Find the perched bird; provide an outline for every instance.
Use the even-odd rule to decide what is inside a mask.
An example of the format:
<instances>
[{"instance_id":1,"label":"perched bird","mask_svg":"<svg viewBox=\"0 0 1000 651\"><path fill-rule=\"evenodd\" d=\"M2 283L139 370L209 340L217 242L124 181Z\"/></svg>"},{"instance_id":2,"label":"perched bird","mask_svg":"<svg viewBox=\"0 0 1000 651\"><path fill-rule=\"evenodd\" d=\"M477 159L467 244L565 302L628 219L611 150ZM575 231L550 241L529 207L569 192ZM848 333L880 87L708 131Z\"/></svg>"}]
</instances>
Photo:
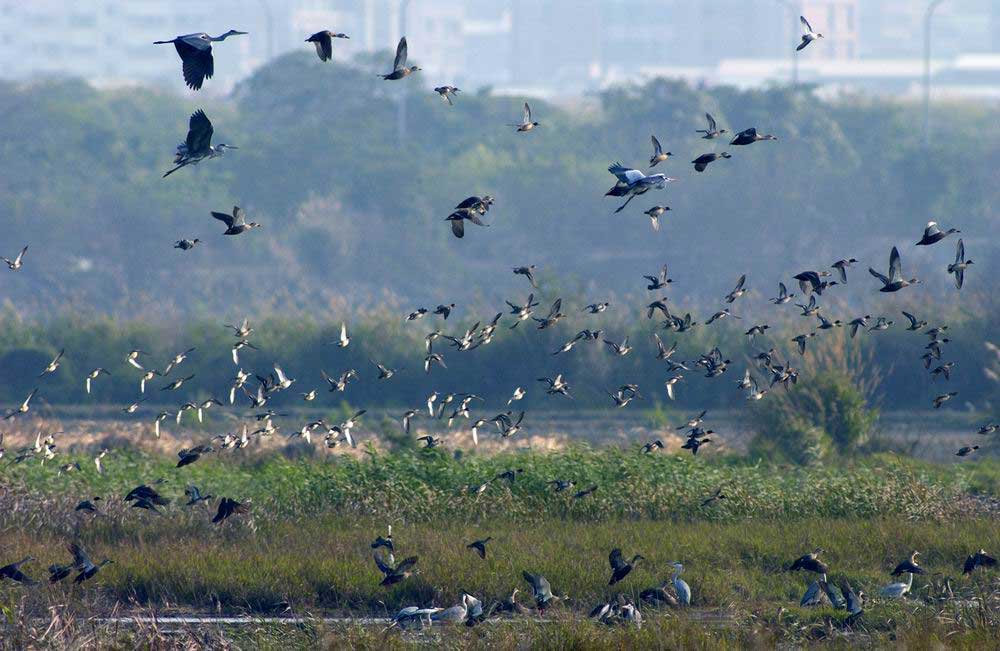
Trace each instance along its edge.
<instances>
[{"instance_id":1,"label":"perched bird","mask_svg":"<svg viewBox=\"0 0 1000 651\"><path fill-rule=\"evenodd\" d=\"M742 146L750 145L756 142L763 141L777 140L777 137L769 134L765 135L758 134L757 129L752 127L740 132L734 137L730 143L731 145Z\"/></svg>"},{"instance_id":2,"label":"perched bird","mask_svg":"<svg viewBox=\"0 0 1000 651\"><path fill-rule=\"evenodd\" d=\"M174 44L176 51L182 61L182 72L186 85L193 90L199 90L206 78L210 79L214 74L214 61L212 47L212 42L220 42L231 36L248 34L246 32L230 30L219 36L213 37L203 32L178 36L172 40L160 41L155 41L154 44Z\"/></svg>"},{"instance_id":3,"label":"perched bird","mask_svg":"<svg viewBox=\"0 0 1000 651\"><path fill-rule=\"evenodd\" d=\"M727 132L725 129L718 129L716 121L711 114L707 113L705 115L707 122L707 129L700 129L695 132L704 134L701 138L711 140Z\"/></svg>"},{"instance_id":4,"label":"perched bird","mask_svg":"<svg viewBox=\"0 0 1000 651\"><path fill-rule=\"evenodd\" d=\"M332 57L332 44L334 38L349 39L350 37L343 33L335 33L329 30L325 30L313 34L304 41L314 43L317 54L320 60L324 62L329 61Z\"/></svg>"},{"instance_id":5,"label":"perched bird","mask_svg":"<svg viewBox=\"0 0 1000 651\"><path fill-rule=\"evenodd\" d=\"M953 233L960 233L961 231L954 228L950 228L946 231L942 231L938 226L937 222L932 221L927 223L922 238L915 244L919 246L928 246L940 241Z\"/></svg>"},{"instance_id":6,"label":"perched bird","mask_svg":"<svg viewBox=\"0 0 1000 651\"><path fill-rule=\"evenodd\" d=\"M625 560L620 549L616 548L609 553L609 562L612 572L608 585L614 585L626 577L632 570L639 560L644 560L643 556L637 554L628 561Z\"/></svg>"},{"instance_id":7,"label":"perched bird","mask_svg":"<svg viewBox=\"0 0 1000 651\"><path fill-rule=\"evenodd\" d=\"M895 292L903 288L921 282L917 279L913 278L906 280L902 278L900 255L895 245L891 250L889 262L889 278L869 267L870 274L882 281L883 287L878 291L885 292Z\"/></svg>"},{"instance_id":8,"label":"perched bird","mask_svg":"<svg viewBox=\"0 0 1000 651\"><path fill-rule=\"evenodd\" d=\"M5 262L10 270L15 271L19 270L23 265L23 258L28 248L26 244L13 260L5 257L0 258Z\"/></svg>"},{"instance_id":9,"label":"perched bird","mask_svg":"<svg viewBox=\"0 0 1000 651\"><path fill-rule=\"evenodd\" d=\"M523 108L524 110L522 122L517 124L509 124L508 126L516 127L516 131L521 132L526 132L531 130L540 125L540 123L532 120L532 113L529 105L526 101Z\"/></svg>"},{"instance_id":10,"label":"perched bird","mask_svg":"<svg viewBox=\"0 0 1000 651\"><path fill-rule=\"evenodd\" d=\"M726 152L716 153L712 152L703 154L696 158L695 160L691 161L696 171L701 172L705 171L709 164L719 159L726 159L731 158L731 155Z\"/></svg>"},{"instance_id":11,"label":"perched bird","mask_svg":"<svg viewBox=\"0 0 1000 651\"><path fill-rule=\"evenodd\" d=\"M405 35L400 40L397 46L392 72L384 75L379 75L385 80L397 80L401 79L421 69L417 66L406 67L408 52L408 48Z\"/></svg>"},{"instance_id":12,"label":"perched bird","mask_svg":"<svg viewBox=\"0 0 1000 651\"><path fill-rule=\"evenodd\" d=\"M234 206L232 215L213 211L211 214L214 218L225 223L228 229L222 234L227 235L238 235L254 228L260 227L263 225L254 221L247 222L245 213L239 206Z\"/></svg>"},{"instance_id":13,"label":"perched bird","mask_svg":"<svg viewBox=\"0 0 1000 651\"><path fill-rule=\"evenodd\" d=\"M484 539L477 540L465 546L469 549L473 549L480 557L480 558L485 560L486 556L486 544L492 540L492 537L487 537Z\"/></svg>"},{"instance_id":14,"label":"perched bird","mask_svg":"<svg viewBox=\"0 0 1000 651\"><path fill-rule=\"evenodd\" d=\"M448 105L454 105L451 97L456 95L462 90L454 86L448 85L433 88L433 90L441 97L443 101L447 101Z\"/></svg>"},{"instance_id":15,"label":"perched bird","mask_svg":"<svg viewBox=\"0 0 1000 651\"><path fill-rule=\"evenodd\" d=\"M651 140L653 147L653 153L649 162L650 168L654 167L661 162L665 161L672 156L672 152L664 152L659 141L658 140L655 135L651 135Z\"/></svg>"},{"instance_id":16,"label":"perched bird","mask_svg":"<svg viewBox=\"0 0 1000 651\"><path fill-rule=\"evenodd\" d=\"M674 572L671 580L677 595L678 602L686 606L691 604L691 590L689 586L680 576L684 570L684 566L679 561L674 561L672 564L674 568Z\"/></svg>"},{"instance_id":17,"label":"perched bird","mask_svg":"<svg viewBox=\"0 0 1000 651\"><path fill-rule=\"evenodd\" d=\"M800 16L800 21L805 28L806 32L801 37L801 41L795 50L800 51L816 40L824 37L822 33L815 33L805 16Z\"/></svg>"},{"instance_id":18,"label":"perched bird","mask_svg":"<svg viewBox=\"0 0 1000 651\"><path fill-rule=\"evenodd\" d=\"M966 260L965 255L965 250L963 240L959 239L957 243L956 251L956 255L954 263L948 265L947 272L954 275L955 279L956 288L961 289L964 282L964 275L965 271L969 265L973 264L973 260Z\"/></svg>"}]
</instances>

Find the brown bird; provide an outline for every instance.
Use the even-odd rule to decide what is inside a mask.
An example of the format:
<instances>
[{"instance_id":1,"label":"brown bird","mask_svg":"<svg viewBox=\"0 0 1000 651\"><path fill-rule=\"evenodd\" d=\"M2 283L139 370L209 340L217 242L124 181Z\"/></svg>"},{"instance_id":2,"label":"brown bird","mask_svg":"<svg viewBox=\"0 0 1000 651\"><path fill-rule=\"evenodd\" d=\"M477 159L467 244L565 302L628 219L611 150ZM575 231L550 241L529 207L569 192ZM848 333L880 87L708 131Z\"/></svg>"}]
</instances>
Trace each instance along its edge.
<instances>
[{"instance_id":1,"label":"brown bird","mask_svg":"<svg viewBox=\"0 0 1000 651\"><path fill-rule=\"evenodd\" d=\"M475 541L467 545L467 548L475 550L480 557L485 560L486 556L486 544L492 540L492 537L487 537L487 538Z\"/></svg>"}]
</instances>

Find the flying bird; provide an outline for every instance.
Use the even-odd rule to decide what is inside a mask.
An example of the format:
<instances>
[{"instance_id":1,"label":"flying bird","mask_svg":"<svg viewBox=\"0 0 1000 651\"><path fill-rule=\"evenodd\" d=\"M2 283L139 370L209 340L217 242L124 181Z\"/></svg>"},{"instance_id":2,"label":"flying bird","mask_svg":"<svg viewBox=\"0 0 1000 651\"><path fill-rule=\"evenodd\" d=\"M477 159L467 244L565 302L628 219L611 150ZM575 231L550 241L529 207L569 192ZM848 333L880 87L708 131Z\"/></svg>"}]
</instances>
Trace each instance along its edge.
<instances>
[{"instance_id":1,"label":"flying bird","mask_svg":"<svg viewBox=\"0 0 1000 651\"><path fill-rule=\"evenodd\" d=\"M824 38L823 34L814 32L810 24L804 16L800 16L800 21L807 31L801 36L801 41L795 50L801 51L812 42L820 38Z\"/></svg>"},{"instance_id":2,"label":"flying bird","mask_svg":"<svg viewBox=\"0 0 1000 651\"><path fill-rule=\"evenodd\" d=\"M182 61L182 72L186 85L193 90L198 90L202 87L204 80L212 78L214 74L214 61L212 43L222 41L231 36L248 34L246 32L230 30L219 36L213 37L203 32L178 36L171 40L157 41L153 44L174 44L176 51Z\"/></svg>"},{"instance_id":3,"label":"flying bird","mask_svg":"<svg viewBox=\"0 0 1000 651\"><path fill-rule=\"evenodd\" d=\"M211 214L214 218L221 221L226 224L227 230L222 234L227 235L238 235L254 228L260 227L263 225L254 221L247 222L245 213L239 206L234 206L231 214L216 212L212 211Z\"/></svg>"},{"instance_id":4,"label":"flying bird","mask_svg":"<svg viewBox=\"0 0 1000 651\"><path fill-rule=\"evenodd\" d=\"M524 110L522 122L515 124L509 124L508 126L516 127L516 131L521 132L526 132L531 130L540 125L540 123L532 120L532 113L529 105L526 101L523 108Z\"/></svg>"},{"instance_id":5,"label":"flying bird","mask_svg":"<svg viewBox=\"0 0 1000 651\"><path fill-rule=\"evenodd\" d=\"M214 132L214 128L211 122L203 110L199 109L189 118L189 129L185 141L177 146L174 163L175 167L167 171L163 176L164 178L187 165L195 165L203 160L222 156L227 149L239 149L235 146L222 143L213 146L211 142Z\"/></svg>"},{"instance_id":6,"label":"flying bird","mask_svg":"<svg viewBox=\"0 0 1000 651\"><path fill-rule=\"evenodd\" d=\"M349 39L350 37L343 33L335 33L329 30L325 30L313 34L304 41L314 43L317 54L320 60L324 62L329 61L332 57L332 44L334 38Z\"/></svg>"},{"instance_id":7,"label":"flying bird","mask_svg":"<svg viewBox=\"0 0 1000 651\"><path fill-rule=\"evenodd\" d=\"M419 70L419 66L406 66L408 54L408 48L405 35L400 40L397 46L392 72L388 74L380 75L383 80L397 80L402 79Z\"/></svg>"}]
</instances>

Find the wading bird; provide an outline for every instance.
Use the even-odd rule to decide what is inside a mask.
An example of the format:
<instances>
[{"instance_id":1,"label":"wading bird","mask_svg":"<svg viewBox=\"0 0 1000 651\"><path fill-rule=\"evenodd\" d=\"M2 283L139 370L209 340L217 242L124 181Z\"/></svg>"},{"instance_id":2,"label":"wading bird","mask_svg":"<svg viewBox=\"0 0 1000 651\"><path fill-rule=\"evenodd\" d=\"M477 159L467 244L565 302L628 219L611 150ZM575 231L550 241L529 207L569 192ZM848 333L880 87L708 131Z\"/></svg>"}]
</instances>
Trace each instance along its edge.
<instances>
[{"instance_id":1,"label":"wading bird","mask_svg":"<svg viewBox=\"0 0 1000 651\"><path fill-rule=\"evenodd\" d=\"M660 189L665 188L667 183L677 180L662 174L646 175L638 170L625 167L621 161L616 161L608 167L608 171L617 178L616 186L605 195L614 196L629 196L624 204L614 211L616 213L621 212L635 197L644 194L653 188Z\"/></svg>"},{"instance_id":2,"label":"wading bird","mask_svg":"<svg viewBox=\"0 0 1000 651\"><path fill-rule=\"evenodd\" d=\"M154 44L174 44L176 50L182 61L182 72L186 85L193 90L199 90L206 78L210 79L214 74L214 61L212 47L212 42L220 42L231 36L248 34L245 31L230 30L219 36L213 37L205 33L195 33L179 36L171 40L155 41Z\"/></svg>"},{"instance_id":3,"label":"wading bird","mask_svg":"<svg viewBox=\"0 0 1000 651\"><path fill-rule=\"evenodd\" d=\"M228 149L239 149L235 146L222 143L213 146L211 142L215 129L203 110L199 109L189 118L189 129L185 141L177 146L174 163L175 167L167 171L163 176L164 178L187 165L195 165L203 160L220 156Z\"/></svg>"}]
</instances>

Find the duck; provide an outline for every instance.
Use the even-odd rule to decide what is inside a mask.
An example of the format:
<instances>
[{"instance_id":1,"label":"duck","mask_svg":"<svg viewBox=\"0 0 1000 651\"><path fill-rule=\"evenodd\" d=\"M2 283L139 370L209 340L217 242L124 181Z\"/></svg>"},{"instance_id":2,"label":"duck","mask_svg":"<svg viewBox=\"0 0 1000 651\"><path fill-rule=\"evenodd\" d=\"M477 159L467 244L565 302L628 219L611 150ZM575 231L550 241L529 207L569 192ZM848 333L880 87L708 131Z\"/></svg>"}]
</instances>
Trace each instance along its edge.
<instances>
[{"instance_id":1,"label":"duck","mask_svg":"<svg viewBox=\"0 0 1000 651\"><path fill-rule=\"evenodd\" d=\"M964 282L964 273L968 266L973 264L973 260L966 260L965 255L965 250L963 240L959 239L957 243L955 261L947 266L947 272L954 275L955 284L957 289L961 289Z\"/></svg>"},{"instance_id":2,"label":"duck","mask_svg":"<svg viewBox=\"0 0 1000 651\"><path fill-rule=\"evenodd\" d=\"M660 229L659 217L667 211L671 211L671 208L667 206L656 205L643 212L650 218L652 228L654 232L658 232Z\"/></svg>"},{"instance_id":3,"label":"duck","mask_svg":"<svg viewBox=\"0 0 1000 651\"><path fill-rule=\"evenodd\" d=\"M910 324L906 329L909 331L917 331L927 326L929 321L919 319L912 314L902 310L902 314L906 317Z\"/></svg>"},{"instance_id":4,"label":"duck","mask_svg":"<svg viewBox=\"0 0 1000 651\"><path fill-rule=\"evenodd\" d=\"M795 51L801 51L811 43L818 39L824 38L823 33L815 33L808 21L804 16L800 16L800 21L807 31L801 36L801 41Z\"/></svg>"},{"instance_id":5,"label":"duck","mask_svg":"<svg viewBox=\"0 0 1000 651\"><path fill-rule=\"evenodd\" d=\"M516 127L516 132L525 132L533 130L536 127L540 125L540 123L532 120L532 113L529 104L525 101L523 108L524 112L522 122L517 124L509 124L508 126Z\"/></svg>"},{"instance_id":6,"label":"duck","mask_svg":"<svg viewBox=\"0 0 1000 651\"><path fill-rule=\"evenodd\" d=\"M201 240L197 238L191 239L184 239L176 241L174 245L174 248L186 251L194 248Z\"/></svg>"},{"instance_id":7,"label":"duck","mask_svg":"<svg viewBox=\"0 0 1000 651\"><path fill-rule=\"evenodd\" d=\"M672 156L672 152L664 152L659 141L655 135L651 135L651 140L653 147L653 154L651 157L649 162L650 168L654 167L658 164L667 160Z\"/></svg>"},{"instance_id":8,"label":"duck","mask_svg":"<svg viewBox=\"0 0 1000 651\"><path fill-rule=\"evenodd\" d=\"M891 293L912 285L922 282L916 278L906 280L902 277L900 256L897 248L894 246L890 252L889 265L889 276L887 277L869 267L870 274L878 279L883 283L883 287L879 289L880 292Z\"/></svg>"},{"instance_id":9,"label":"duck","mask_svg":"<svg viewBox=\"0 0 1000 651\"><path fill-rule=\"evenodd\" d=\"M762 135L758 133L756 128L752 127L740 132L731 140L730 144L737 146L745 146L750 145L756 142L778 140L776 136L768 134Z\"/></svg>"},{"instance_id":10,"label":"duck","mask_svg":"<svg viewBox=\"0 0 1000 651\"><path fill-rule=\"evenodd\" d=\"M899 576L904 573L919 574L923 574L924 572L923 568L918 565L916 558L921 553L918 551L913 551L908 560L905 560L897 565L891 573L891 576Z\"/></svg>"},{"instance_id":11,"label":"duck","mask_svg":"<svg viewBox=\"0 0 1000 651\"><path fill-rule=\"evenodd\" d=\"M452 85L445 85L432 89L441 96L442 101L447 101L448 105L453 105L452 96L454 96L462 90Z\"/></svg>"},{"instance_id":12,"label":"duck","mask_svg":"<svg viewBox=\"0 0 1000 651\"><path fill-rule=\"evenodd\" d=\"M785 285L783 282L779 282L779 291L778 296L769 300L774 304L777 305L787 304L796 295L792 294L789 294Z\"/></svg>"},{"instance_id":13,"label":"duck","mask_svg":"<svg viewBox=\"0 0 1000 651\"><path fill-rule=\"evenodd\" d=\"M938 409L946 402L958 395L958 391L953 391L937 396L932 400L933 408ZM959 456L965 456L960 454Z\"/></svg>"},{"instance_id":14,"label":"duck","mask_svg":"<svg viewBox=\"0 0 1000 651\"><path fill-rule=\"evenodd\" d=\"M408 52L408 47L406 38L404 35L400 40L397 46L392 72L382 75L378 75L384 80L400 80L421 69L417 66L406 67Z\"/></svg>"},{"instance_id":15,"label":"duck","mask_svg":"<svg viewBox=\"0 0 1000 651\"><path fill-rule=\"evenodd\" d=\"M647 275L642 276L650 282L645 289L652 291L661 289L674 282L672 278L668 278L668 269L666 264L664 264L661 269L658 275L655 276Z\"/></svg>"},{"instance_id":16,"label":"duck","mask_svg":"<svg viewBox=\"0 0 1000 651\"><path fill-rule=\"evenodd\" d=\"M702 172L707 168L709 164L719 159L730 159L732 156L726 152L716 153L712 152L703 154L691 162L697 172Z\"/></svg>"},{"instance_id":17,"label":"duck","mask_svg":"<svg viewBox=\"0 0 1000 651\"><path fill-rule=\"evenodd\" d=\"M936 222L930 220L926 226L922 238L915 244L918 246L928 246L938 242L955 233L960 233L961 231L955 228L950 228L946 231L942 231Z\"/></svg>"},{"instance_id":18,"label":"duck","mask_svg":"<svg viewBox=\"0 0 1000 651\"><path fill-rule=\"evenodd\" d=\"M247 222L245 212L238 206L234 206L231 214L212 211L211 214L214 218L225 223L228 229L222 234L227 235L238 235L254 228L262 227L262 224L253 221Z\"/></svg>"},{"instance_id":19,"label":"duck","mask_svg":"<svg viewBox=\"0 0 1000 651\"><path fill-rule=\"evenodd\" d=\"M728 132L724 129L718 129L716 121L710 113L706 113L705 116L707 121L708 127L707 129L701 129L695 131L698 133L704 134L701 138L710 140Z\"/></svg>"},{"instance_id":20,"label":"duck","mask_svg":"<svg viewBox=\"0 0 1000 651\"><path fill-rule=\"evenodd\" d=\"M795 571L800 569L818 574L825 575L829 573L829 566L817 557L825 551L821 548L817 549L802 556L795 560L790 567L788 571Z\"/></svg>"},{"instance_id":21,"label":"duck","mask_svg":"<svg viewBox=\"0 0 1000 651\"><path fill-rule=\"evenodd\" d=\"M843 285L847 283L847 275L846 270L851 267L854 263L859 262L853 258L841 259L832 264L831 267L837 270L840 276L840 281Z\"/></svg>"},{"instance_id":22,"label":"duck","mask_svg":"<svg viewBox=\"0 0 1000 651\"><path fill-rule=\"evenodd\" d=\"M748 290L745 286L746 280L746 275L744 274L739 278L735 287L725 298L725 302L731 304L738 298L742 297Z\"/></svg>"},{"instance_id":23,"label":"duck","mask_svg":"<svg viewBox=\"0 0 1000 651\"><path fill-rule=\"evenodd\" d=\"M481 559L486 560L486 546L492 539L491 535L483 539L476 540L466 546L466 548L474 550L479 555Z\"/></svg>"},{"instance_id":24,"label":"duck","mask_svg":"<svg viewBox=\"0 0 1000 651\"><path fill-rule=\"evenodd\" d=\"M313 34L304 41L314 43L317 55L322 63L332 59L332 44L334 38L345 39L351 38L343 33L335 33L329 30L325 30Z\"/></svg>"},{"instance_id":25,"label":"duck","mask_svg":"<svg viewBox=\"0 0 1000 651\"><path fill-rule=\"evenodd\" d=\"M869 321L872 317L866 314L866 315L853 319L847 324L850 329L850 336L853 340L861 327L867 329L869 326Z\"/></svg>"},{"instance_id":26,"label":"duck","mask_svg":"<svg viewBox=\"0 0 1000 651\"><path fill-rule=\"evenodd\" d=\"M559 598L552 594L550 582L544 576L524 570L521 575L527 583L531 586L536 605L539 613L544 613L551 603Z\"/></svg>"},{"instance_id":27,"label":"duck","mask_svg":"<svg viewBox=\"0 0 1000 651\"><path fill-rule=\"evenodd\" d=\"M528 280L532 287L537 288L538 286L534 277L534 274L536 267L535 265L529 265L512 268L515 275L523 275Z\"/></svg>"},{"instance_id":28,"label":"duck","mask_svg":"<svg viewBox=\"0 0 1000 651\"><path fill-rule=\"evenodd\" d=\"M17 271L21 269L23 265L23 259L25 254L28 249L28 245L25 245L17 256L12 260L5 257L0 258L5 263L11 271Z\"/></svg>"},{"instance_id":29,"label":"duck","mask_svg":"<svg viewBox=\"0 0 1000 651\"><path fill-rule=\"evenodd\" d=\"M961 448L956 452L956 456L964 457L969 455L979 449L980 445L973 445L971 446L965 446Z\"/></svg>"}]
</instances>

